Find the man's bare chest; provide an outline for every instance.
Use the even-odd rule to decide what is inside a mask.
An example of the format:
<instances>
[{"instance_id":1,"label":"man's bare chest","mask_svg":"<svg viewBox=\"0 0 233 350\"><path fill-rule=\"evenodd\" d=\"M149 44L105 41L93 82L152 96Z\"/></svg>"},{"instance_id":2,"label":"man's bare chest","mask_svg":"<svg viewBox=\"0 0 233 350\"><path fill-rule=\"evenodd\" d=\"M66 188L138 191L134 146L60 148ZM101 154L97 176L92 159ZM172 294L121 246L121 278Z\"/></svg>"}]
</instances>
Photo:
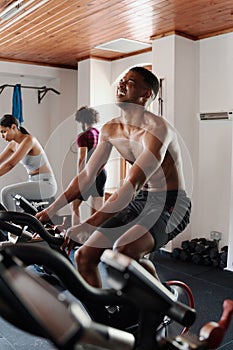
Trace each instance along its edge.
<instances>
[{"instance_id":1,"label":"man's bare chest","mask_svg":"<svg viewBox=\"0 0 233 350\"><path fill-rule=\"evenodd\" d=\"M112 145L114 146L123 158L132 163L136 160L143 151L144 149L144 144L142 138L136 137L125 138L119 137L121 138L115 138L111 140Z\"/></svg>"}]
</instances>

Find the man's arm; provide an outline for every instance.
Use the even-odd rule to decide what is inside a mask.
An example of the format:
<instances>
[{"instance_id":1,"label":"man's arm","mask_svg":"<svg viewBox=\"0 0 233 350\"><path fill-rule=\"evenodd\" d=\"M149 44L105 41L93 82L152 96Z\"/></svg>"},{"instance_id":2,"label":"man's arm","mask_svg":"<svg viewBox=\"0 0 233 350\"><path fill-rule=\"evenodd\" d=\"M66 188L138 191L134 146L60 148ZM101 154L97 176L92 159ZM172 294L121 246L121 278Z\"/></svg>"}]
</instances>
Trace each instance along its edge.
<instances>
[{"instance_id":1,"label":"man's arm","mask_svg":"<svg viewBox=\"0 0 233 350\"><path fill-rule=\"evenodd\" d=\"M111 143L101 138L99 143L85 167L77 176L75 176L63 193L46 209L36 215L37 218L42 221L46 221L50 218L60 209L80 196L80 194L85 193L94 182L98 174L102 169L106 163L110 155L112 147Z\"/></svg>"}]
</instances>

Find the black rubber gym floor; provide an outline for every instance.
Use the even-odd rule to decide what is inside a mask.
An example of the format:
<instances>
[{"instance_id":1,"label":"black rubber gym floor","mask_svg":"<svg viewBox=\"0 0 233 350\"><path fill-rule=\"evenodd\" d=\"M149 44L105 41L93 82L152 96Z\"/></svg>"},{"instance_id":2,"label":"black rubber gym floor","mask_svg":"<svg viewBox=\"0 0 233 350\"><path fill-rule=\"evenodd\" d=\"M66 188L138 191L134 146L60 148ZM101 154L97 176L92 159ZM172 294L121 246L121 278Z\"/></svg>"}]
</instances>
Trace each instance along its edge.
<instances>
[{"instance_id":1,"label":"black rubber gym floor","mask_svg":"<svg viewBox=\"0 0 233 350\"><path fill-rule=\"evenodd\" d=\"M153 259L156 263L158 273L162 282L173 279L180 280L188 284L194 295L197 313L197 317L195 323L190 330L195 333L206 323L210 321L218 321L221 315L222 309L222 304L225 299L233 299L233 272L225 271L217 267L207 267L172 259L169 254L162 253L162 251L154 254ZM43 339L29 335L15 328L0 318L0 350L34 350L38 349L47 350L55 350L54 346L49 342ZM221 345L218 350L233 350L233 320Z\"/></svg>"},{"instance_id":2,"label":"black rubber gym floor","mask_svg":"<svg viewBox=\"0 0 233 350\"><path fill-rule=\"evenodd\" d=\"M225 299L233 299L233 272L223 270L218 267L208 267L194 264L190 262L183 262L179 260L172 259L170 255L162 251L154 254L153 259L156 263L158 273L161 281L164 281L174 279L180 280L186 283L191 289L193 293L195 301L195 306L197 313L196 321L189 331L197 333L204 324L210 321L218 321L222 312L222 304ZM233 319L225 337L221 345L218 349L225 350L233 350Z\"/></svg>"}]
</instances>

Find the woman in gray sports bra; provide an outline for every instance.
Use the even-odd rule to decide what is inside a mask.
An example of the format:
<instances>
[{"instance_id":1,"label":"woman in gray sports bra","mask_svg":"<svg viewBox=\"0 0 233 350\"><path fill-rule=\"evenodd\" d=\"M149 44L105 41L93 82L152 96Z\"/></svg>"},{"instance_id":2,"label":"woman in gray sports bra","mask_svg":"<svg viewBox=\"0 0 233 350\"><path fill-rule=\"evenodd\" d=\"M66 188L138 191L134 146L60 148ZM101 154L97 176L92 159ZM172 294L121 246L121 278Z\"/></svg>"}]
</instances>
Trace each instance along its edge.
<instances>
[{"instance_id":1,"label":"woman in gray sports bra","mask_svg":"<svg viewBox=\"0 0 233 350\"><path fill-rule=\"evenodd\" d=\"M38 140L33 136L23 127L19 126L18 121L15 117L10 114L5 114L0 120L0 132L3 138L9 143L0 154L0 176L4 175L17 165L19 162L25 167L28 174L28 181L12 184L1 189L1 199L2 203L9 211L16 211L14 196L18 194L30 200L32 199L41 200L55 196L57 189L57 184L51 167L44 151Z\"/></svg>"}]
</instances>

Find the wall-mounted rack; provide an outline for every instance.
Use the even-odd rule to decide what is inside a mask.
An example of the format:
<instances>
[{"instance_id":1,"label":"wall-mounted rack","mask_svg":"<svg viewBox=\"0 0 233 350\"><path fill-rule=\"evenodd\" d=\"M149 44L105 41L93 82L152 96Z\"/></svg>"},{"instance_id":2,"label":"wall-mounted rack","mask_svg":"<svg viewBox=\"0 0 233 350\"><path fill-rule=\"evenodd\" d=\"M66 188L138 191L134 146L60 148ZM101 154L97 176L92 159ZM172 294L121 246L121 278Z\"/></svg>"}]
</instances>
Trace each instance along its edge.
<instances>
[{"instance_id":1,"label":"wall-mounted rack","mask_svg":"<svg viewBox=\"0 0 233 350\"><path fill-rule=\"evenodd\" d=\"M31 86L27 86L21 85L20 84L21 88L36 89L38 90L38 101L39 105L40 103L43 98L47 93L49 91L51 91L59 95L60 95L60 92L59 92L53 88L48 88L45 86L39 87ZM15 85L7 84L5 84L0 86L0 95L6 87L15 87Z\"/></svg>"}]
</instances>

